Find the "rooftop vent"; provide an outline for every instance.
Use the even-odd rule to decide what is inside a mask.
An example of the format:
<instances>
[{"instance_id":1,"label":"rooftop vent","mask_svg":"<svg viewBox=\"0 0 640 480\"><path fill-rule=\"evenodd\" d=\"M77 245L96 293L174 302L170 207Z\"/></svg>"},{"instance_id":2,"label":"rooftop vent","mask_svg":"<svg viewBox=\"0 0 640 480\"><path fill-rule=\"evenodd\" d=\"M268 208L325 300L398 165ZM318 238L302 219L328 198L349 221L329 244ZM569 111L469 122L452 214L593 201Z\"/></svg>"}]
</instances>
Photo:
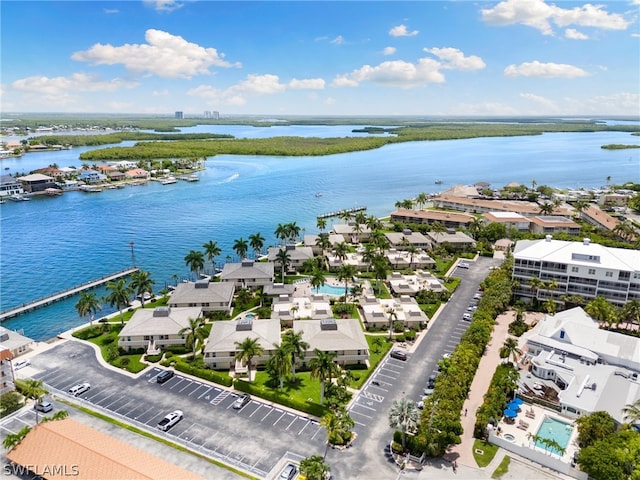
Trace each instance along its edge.
<instances>
[{"instance_id":1,"label":"rooftop vent","mask_svg":"<svg viewBox=\"0 0 640 480\"><path fill-rule=\"evenodd\" d=\"M588 238L583 238L583 245L589 245L590 243L590 239Z\"/></svg>"},{"instance_id":2,"label":"rooftop vent","mask_svg":"<svg viewBox=\"0 0 640 480\"><path fill-rule=\"evenodd\" d=\"M251 331L252 329L252 319L250 318L242 318L237 321L236 326L236 331Z\"/></svg>"},{"instance_id":3,"label":"rooftop vent","mask_svg":"<svg viewBox=\"0 0 640 480\"><path fill-rule=\"evenodd\" d=\"M402 230L402 233L405 235L410 235L412 234L412 230L407 228L406 228Z\"/></svg>"},{"instance_id":4,"label":"rooftop vent","mask_svg":"<svg viewBox=\"0 0 640 480\"><path fill-rule=\"evenodd\" d=\"M324 319L320 320L321 330L326 331L337 330L337 324L335 319L329 318L328 319Z\"/></svg>"},{"instance_id":5,"label":"rooftop vent","mask_svg":"<svg viewBox=\"0 0 640 480\"><path fill-rule=\"evenodd\" d=\"M242 259L241 266L244 267L249 267L253 266L254 263L253 260L245 259L243 261Z\"/></svg>"},{"instance_id":6,"label":"rooftop vent","mask_svg":"<svg viewBox=\"0 0 640 480\"><path fill-rule=\"evenodd\" d=\"M447 231L448 234L455 234L455 229L453 228L448 228Z\"/></svg>"},{"instance_id":7,"label":"rooftop vent","mask_svg":"<svg viewBox=\"0 0 640 480\"><path fill-rule=\"evenodd\" d=\"M170 313L170 307L162 306L164 307L156 307L153 312L153 317L168 317Z\"/></svg>"},{"instance_id":8,"label":"rooftop vent","mask_svg":"<svg viewBox=\"0 0 640 480\"><path fill-rule=\"evenodd\" d=\"M208 288L209 282L209 280L207 279L200 279L195 282L195 287L196 289L200 289L204 288L204 289Z\"/></svg>"}]
</instances>

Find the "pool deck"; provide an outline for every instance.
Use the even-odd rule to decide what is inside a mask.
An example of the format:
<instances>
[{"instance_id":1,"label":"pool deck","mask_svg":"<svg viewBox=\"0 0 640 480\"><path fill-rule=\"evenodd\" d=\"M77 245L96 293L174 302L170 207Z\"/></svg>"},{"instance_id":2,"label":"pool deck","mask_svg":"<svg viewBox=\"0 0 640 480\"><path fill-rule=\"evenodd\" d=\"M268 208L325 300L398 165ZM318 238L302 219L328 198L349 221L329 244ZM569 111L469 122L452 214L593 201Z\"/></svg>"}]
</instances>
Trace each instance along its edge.
<instances>
[{"instance_id":1,"label":"pool deck","mask_svg":"<svg viewBox=\"0 0 640 480\"><path fill-rule=\"evenodd\" d=\"M514 423L507 423L503 417L499 422L498 427L501 429L500 436L511 435L514 437L513 443L523 446L527 446L535 450L546 453L546 449L535 446L533 441L530 436L536 435L545 417L552 417L564 423L572 424L571 420L560 416L557 412L546 409L538 405L532 405L523 403L520 411L515 419ZM563 462L570 463L573 457L575 451L579 450L577 443L577 429L574 425L573 431L570 436L564 454L560 457ZM557 457L557 453L551 453Z\"/></svg>"}]
</instances>

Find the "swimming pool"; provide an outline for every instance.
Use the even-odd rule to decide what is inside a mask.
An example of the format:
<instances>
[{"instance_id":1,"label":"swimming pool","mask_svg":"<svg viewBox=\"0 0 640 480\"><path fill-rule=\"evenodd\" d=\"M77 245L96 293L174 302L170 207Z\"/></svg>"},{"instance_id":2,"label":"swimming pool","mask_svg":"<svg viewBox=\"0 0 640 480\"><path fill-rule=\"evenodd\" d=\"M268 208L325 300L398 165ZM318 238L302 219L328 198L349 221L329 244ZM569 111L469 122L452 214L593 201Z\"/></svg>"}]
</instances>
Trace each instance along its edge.
<instances>
[{"instance_id":1,"label":"swimming pool","mask_svg":"<svg viewBox=\"0 0 640 480\"><path fill-rule=\"evenodd\" d=\"M314 293L316 291L319 293L336 296L343 296L345 290L343 286L342 287L338 286L330 285L323 285L319 287L319 291L314 288L313 289Z\"/></svg>"},{"instance_id":2,"label":"swimming pool","mask_svg":"<svg viewBox=\"0 0 640 480\"><path fill-rule=\"evenodd\" d=\"M536 434L536 438L535 445L547 451L560 454L561 453L555 445L548 445L544 440L556 442L562 450L566 449L574 427L567 423L556 419L552 417L546 416L539 428Z\"/></svg>"}]
</instances>

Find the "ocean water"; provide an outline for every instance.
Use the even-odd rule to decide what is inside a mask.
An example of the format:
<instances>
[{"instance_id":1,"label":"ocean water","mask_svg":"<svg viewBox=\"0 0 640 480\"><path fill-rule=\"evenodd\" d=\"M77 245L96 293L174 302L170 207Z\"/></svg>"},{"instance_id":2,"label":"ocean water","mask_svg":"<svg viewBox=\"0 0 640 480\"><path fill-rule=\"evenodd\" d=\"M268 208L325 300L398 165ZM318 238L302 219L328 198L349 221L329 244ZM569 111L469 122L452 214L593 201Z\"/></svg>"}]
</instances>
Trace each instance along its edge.
<instances>
[{"instance_id":1,"label":"ocean water","mask_svg":"<svg viewBox=\"0 0 640 480\"><path fill-rule=\"evenodd\" d=\"M558 133L534 136L406 143L386 146L377 150L320 157L269 157L221 155L207 159L199 181L162 185L157 182L94 194L70 191L57 198L35 198L28 202L0 204L0 310L4 310L134 265L151 272L157 291L174 282L174 275L181 279L191 276L183 259L190 250L201 250L204 242L215 240L223 251L217 262L238 261L232 246L236 239L260 232L266 240L265 246L277 244L274 232L279 223L297 222L303 233L315 233L317 214L364 205L369 215L384 216L394 210L395 201L444 190L454 185L485 181L496 187L515 182L565 188L590 188L605 185L609 176L613 182L640 181L640 150L601 150L601 145L611 143L640 143L640 138L618 132ZM77 296L2 323L37 340L47 339L86 321L75 313ZM81 166L77 156L87 148L29 154L20 159L2 160L3 173L25 172L51 164ZM275 135L344 136L354 127L294 127L272 129ZM227 126L223 133L263 136L268 128ZM114 311L104 304L103 315Z\"/></svg>"}]
</instances>

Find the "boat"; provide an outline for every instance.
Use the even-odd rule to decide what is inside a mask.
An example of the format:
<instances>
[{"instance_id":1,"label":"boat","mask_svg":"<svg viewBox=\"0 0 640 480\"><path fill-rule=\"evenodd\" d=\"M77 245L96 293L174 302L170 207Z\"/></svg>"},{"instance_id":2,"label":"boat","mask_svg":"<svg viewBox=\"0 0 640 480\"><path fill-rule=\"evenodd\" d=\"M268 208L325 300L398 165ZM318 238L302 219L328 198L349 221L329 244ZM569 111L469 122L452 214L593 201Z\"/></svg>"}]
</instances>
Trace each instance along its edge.
<instances>
[{"instance_id":1,"label":"boat","mask_svg":"<svg viewBox=\"0 0 640 480\"><path fill-rule=\"evenodd\" d=\"M317 192L315 195L315 197L322 197L323 194L321 192Z\"/></svg>"},{"instance_id":2,"label":"boat","mask_svg":"<svg viewBox=\"0 0 640 480\"><path fill-rule=\"evenodd\" d=\"M79 188L80 191L90 193L98 193L102 191L101 187L89 185L81 185Z\"/></svg>"},{"instance_id":3,"label":"boat","mask_svg":"<svg viewBox=\"0 0 640 480\"><path fill-rule=\"evenodd\" d=\"M186 181L189 182L194 182L199 181L199 177L195 175L188 175L186 176L180 177L181 179Z\"/></svg>"},{"instance_id":4,"label":"boat","mask_svg":"<svg viewBox=\"0 0 640 480\"><path fill-rule=\"evenodd\" d=\"M164 179L161 182L162 185L166 185L173 184L177 182L177 179L174 177L168 177Z\"/></svg>"},{"instance_id":5,"label":"boat","mask_svg":"<svg viewBox=\"0 0 640 480\"><path fill-rule=\"evenodd\" d=\"M29 201L30 199L20 194L14 194L10 196L9 199L16 202L23 201Z\"/></svg>"},{"instance_id":6,"label":"boat","mask_svg":"<svg viewBox=\"0 0 640 480\"><path fill-rule=\"evenodd\" d=\"M435 184L436 184L438 185L443 183L442 180L437 179L436 181L435 179Z\"/></svg>"},{"instance_id":7,"label":"boat","mask_svg":"<svg viewBox=\"0 0 640 480\"><path fill-rule=\"evenodd\" d=\"M6 167L3 169L7 170L10 170L10 167Z\"/></svg>"}]
</instances>

